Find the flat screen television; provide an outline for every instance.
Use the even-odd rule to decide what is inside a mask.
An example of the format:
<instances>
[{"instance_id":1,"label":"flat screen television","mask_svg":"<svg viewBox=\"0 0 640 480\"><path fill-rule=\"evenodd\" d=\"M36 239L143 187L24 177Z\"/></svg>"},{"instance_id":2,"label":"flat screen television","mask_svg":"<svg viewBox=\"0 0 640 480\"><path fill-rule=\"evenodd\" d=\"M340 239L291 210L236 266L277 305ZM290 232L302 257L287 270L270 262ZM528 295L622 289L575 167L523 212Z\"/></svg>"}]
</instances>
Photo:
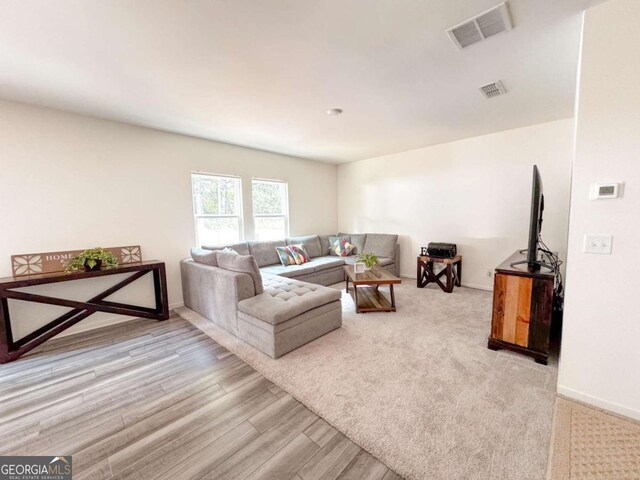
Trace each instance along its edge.
<instances>
[{"instance_id":1,"label":"flat screen television","mask_svg":"<svg viewBox=\"0 0 640 480\"><path fill-rule=\"evenodd\" d=\"M530 218L528 244L527 249L520 253L526 253L526 260L524 261L513 263L512 266L526 264L530 270L538 270L542 264L538 258L539 242L540 234L542 226L542 219L544 207L544 199L542 182L539 170L534 164L533 171Z\"/></svg>"},{"instance_id":2,"label":"flat screen television","mask_svg":"<svg viewBox=\"0 0 640 480\"><path fill-rule=\"evenodd\" d=\"M533 171L532 192L530 217L529 234L527 253L527 263L530 268L539 268L538 253L538 247L540 234L542 227L544 204L543 185L538 167L534 164Z\"/></svg>"}]
</instances>

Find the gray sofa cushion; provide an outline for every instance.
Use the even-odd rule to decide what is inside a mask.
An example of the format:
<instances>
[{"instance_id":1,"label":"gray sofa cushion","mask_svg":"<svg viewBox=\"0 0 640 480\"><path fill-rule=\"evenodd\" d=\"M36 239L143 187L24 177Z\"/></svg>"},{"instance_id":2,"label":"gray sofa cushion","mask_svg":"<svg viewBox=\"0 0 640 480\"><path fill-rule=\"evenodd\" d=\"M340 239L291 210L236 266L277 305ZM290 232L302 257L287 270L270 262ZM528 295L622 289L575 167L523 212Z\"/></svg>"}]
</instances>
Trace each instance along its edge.
<instances>
[{"instance_id":1,"label":"gray sofa cushion","mask_svg":"<svg viewBox=\"0 0 640 480\"><path fill-rule=\"evenodd\" d=\"M350 255L357 255L364 252L364 247L366 239L367 234L359 234L339 233L338 235L341 237L345 237L349 239L350 243L356 247Z\"/></svg>"},{"instance_id":2,"label":"gray sofa cushion","mask_svg":"<svg viewBox=\"0 0 640 480\"><path fill-rule=\"evenodd\" d=\"M252 277L256 294L260 294L264 291L261 273L254 257L249 255L239 255L218 251L216 253L217 256L218 266L223 269L235 272L248 274Z\"/></svg>"},{"instance_id":3,"label":"gray sofa cushion","mask_svg":"<svg viewBox=\"0 0 640 480\"><path fill-rule=\"evenodd\" d=\"M399 235L383 234L367 234L364 247L364 251L368 253L372 253L380 257L387 257L394 258L398 236Z\"/></svg>"},{"instance_id":4,"label":"gray sofa cushion","mask_svg":"<svg viewBox=\"0 0 640 480\"><path fill-rule=\"evenodd\" d=\"M294 237L286 239L287 246L288 245L302 244L310 258L319 257L323 255L320 240L318 235L313 235L309 236Z\"/></svg>"},{"instance_id":5,"label":"gray sofa cushion","mask_svg":"<svg viewBox=\"0 0 640 480\"><path fill-rule=\"evenodd\" d=\"M217 257L216 252L211 250L195 247L191 247L191 255L192 259L196 262L201 263L212 266L218 266Z\"/></svg>"},{"instance_id":6,"label":"gray sofa cushion","mask_svg":"<svg viewBox=\"0 0 640 480\"><path fill-rule=\"evenodd\" d=\"M273 265L261 267L259 272L274 275L278 275L289 278L292 277L309 274L314 272L314 268L311 262L307 262L307 263L299 265L290 265L286 266L278 265Z\"/></svg>"},{"instance_id":7,"label":"gray sofa cushion","mask_svg":"<svg viewBox=\"0 0 640 480\"><path fill-rule=\"evenodd\" d=\"M248 242L250 255L254 256L259 267L261 267L269 265L280 264L280 260L275 247L282 246L286 246L284 240L276 240L274 241L252 241Z\"/></svg>"},{"instance_id":8,"label":"gray sofa cushion","mask_svg":"<svg viewBox=\"0 0 640 480\"><path fill-rule=\"evenodd\" d=\"M332 268L341 266L345 264L345 260L344 259L349 257L324 256L313 259L310 263L309 261L309 265L313 266L316 272Z\"/></svg>"},{"instance_id":9,"label":"gray sofa cushion","mask_svg":"<svg viewBox=\"0 0 640 480\"><path fill-rule=\"evenodd\" d=\"M238 309L244 313L274 325L279 324L310 310L341 299L341 291L334 289L291 279L266 274L264 278L265 292L238 303Z\"/></svg>"},{"instance_id":10,"label":"gray sofa cushion","mask_svg":"<svg viewBox=\"0 0 640 480\"><path fill-rule=\"evenodd\" d=\"M231 245L209 246L202 246L203 249L217 251L222 250L225 248L229 248L235 251L241 255L250 255L249 247L247 242L241 242L243 243L229 244Z\"/></svg>"},{"instance_id":11,"label":"gray sofa cushion","mask_svg":"<svg viewBox=\"0 0 640 480\"><path fill-rule=\"evenodd\" d=\"M337 236L333 234L328 234L330 235L318 235L321 246L321 248L322 256L329 255L329 250L330 246L329 239L330 236Z\"/></svg>"},{"instance_id":12,"label":"gray sofa cushion","mask_svg":"<svg viewBox=\"0 0 640 480\"><path fill-rule=\"evenodd\" d=\"M378 257L378 264L381 266L386 266L394 263L394 259L393 258L385 257Z\"/></svg>"}]
</instances>

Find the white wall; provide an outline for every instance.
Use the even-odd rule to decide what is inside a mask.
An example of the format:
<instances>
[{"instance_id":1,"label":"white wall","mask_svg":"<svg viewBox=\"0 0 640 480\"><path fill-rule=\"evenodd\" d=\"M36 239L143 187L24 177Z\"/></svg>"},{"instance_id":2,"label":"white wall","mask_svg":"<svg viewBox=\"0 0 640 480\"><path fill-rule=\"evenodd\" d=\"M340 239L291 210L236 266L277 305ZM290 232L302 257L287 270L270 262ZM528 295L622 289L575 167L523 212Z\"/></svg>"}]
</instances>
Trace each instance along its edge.
<instances>
[{"instance_id":1,"label":"white wall","mask_svg":"<svg viewBox=\"0 0 640 480\"><path fill-rule=\"evenodd\" d=\"M11 276L10 254L65 250L97 246L142 245L144 259L161 259L167 263L170 304L182 302L179 268L179 260L188 256L190 247L195 244L190 173L194 170L216 173L241 175L246 194L252 177L280 179L289 181L290 219L290 235L337 231L336 166L117 123L9 102L0 102L0 277ZM44 321L31 314L20 320L17 310L14 325L23 334ZM73 288L74 295L87 298L84 284ZM245 210L250 209L249 197L245 195ZM141 299L147 298L143 293L135 294Z\"/></svg>"},{"instance_id":2,"label":"white wall","mask_svg":"<svg viewBox=\"0 0 640 480\"><path fill-rule=\"evenodd\" d=\"M640 34L636 24L640 16L640 3L636 0L612 0L586 11L585 17L577 121L576 152L574 167L568 252L567 286L558 392L640 420L640 317L638 303L640 288L640 146ZM590 182L625 181L624 198L612 200L589 201L588 196ZM613 255L583 254L583 239L586 233L613 234Z\"/></svg>"},{"instance_id":3,"label":"white wall","mask_svg":"<svg viewBox=\"0 0 640 480\"><path fill-rule=\"evenodd\" d=\"M338 169L339 226L341 231L397 233L401 235L401 275L415 277L416 256L420 247L431 241L455 242L464 258L463 284L479 288L492 288L492 278L486 274L517 249L526 248L529 223L532 165L538 164L543 180L546 206L544 211L543 238L552 249L560 251L563 258L566 246L573 135L573 120L567 119L434 146L342 165Z\"/></svg>"}]
</instances>

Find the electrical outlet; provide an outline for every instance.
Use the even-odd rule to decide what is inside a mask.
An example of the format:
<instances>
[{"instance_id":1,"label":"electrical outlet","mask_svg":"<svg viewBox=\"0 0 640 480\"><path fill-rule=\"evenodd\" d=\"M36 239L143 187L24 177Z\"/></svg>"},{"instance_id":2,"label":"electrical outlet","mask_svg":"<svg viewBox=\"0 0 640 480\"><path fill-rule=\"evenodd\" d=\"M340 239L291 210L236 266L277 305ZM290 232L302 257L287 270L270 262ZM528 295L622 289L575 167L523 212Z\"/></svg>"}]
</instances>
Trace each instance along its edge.
<instances>
[{"instance_id":1,"label":"electrical outlet","mask_svg":"<svg viewBox=\"0 0 640 480\"><path fill-rule=\"evenodd\" d=\"M584 238L584 253L605 254L612 254L612 235L588 234Z\"/></svg>"}]
</instances>

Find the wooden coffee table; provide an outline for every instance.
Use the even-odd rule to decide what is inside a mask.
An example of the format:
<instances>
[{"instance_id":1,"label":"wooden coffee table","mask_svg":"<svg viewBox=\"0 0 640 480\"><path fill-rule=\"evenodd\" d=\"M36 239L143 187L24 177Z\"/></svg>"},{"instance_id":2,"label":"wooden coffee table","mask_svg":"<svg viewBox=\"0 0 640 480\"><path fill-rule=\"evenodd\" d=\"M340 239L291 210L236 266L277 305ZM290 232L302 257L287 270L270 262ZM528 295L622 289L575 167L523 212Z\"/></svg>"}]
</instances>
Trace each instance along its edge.
<instances>
[{"instance_id":1,"label":"wooden coffee table","mask_svg":"<svg viewBox=\"0 0 640 480\"><path fill-rule=\"evenodd\" d=\"M349 282L353 282L353 294L357 313L376 312L395 312L396 310L394 291L394 284L401 284L401 279L392 274L385 269L379 266L373 266L370 270L355 274L353 265L345 265L344 268L346 279L346 291L349 292ZM379 290L380 285L389 285L390 293L390 300Z\"/></svg>"}]
</instances>

